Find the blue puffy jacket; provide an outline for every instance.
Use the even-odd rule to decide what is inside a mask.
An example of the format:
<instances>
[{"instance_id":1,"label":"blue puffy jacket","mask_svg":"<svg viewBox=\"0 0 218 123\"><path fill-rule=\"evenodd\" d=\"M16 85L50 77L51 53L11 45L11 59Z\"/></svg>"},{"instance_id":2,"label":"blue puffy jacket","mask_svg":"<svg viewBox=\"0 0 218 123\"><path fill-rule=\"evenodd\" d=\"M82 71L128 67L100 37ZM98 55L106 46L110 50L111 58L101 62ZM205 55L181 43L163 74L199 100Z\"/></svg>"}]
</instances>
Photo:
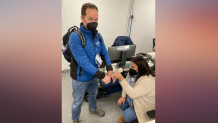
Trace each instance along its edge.
<instances>
[{"instance_id":1,"label":"blue puffy jacket","mask_svg":"<svg viewBox=\"0 0 218 123\"><path fill-rule=\"evenodd\" d=\"M69 38L69 43L70 49L74 57L74 59L75 60L71 61L70 67L71 69L70 74L72 78L78 81L88 81L96 77L100 79L103 79L105 76L105 74L97 69L99 68L95 62L95 47L96 47L98 52L101 56L101 58L106 66L106 68L109 72L109 70L113 70L111 65L111 61L107 50L102 37L99 32L99 34L101 38L101 44L100 42L97 35L90 31L85 29L81 24L79 30L83 33L86 39L86 44L84 50L81 44L81 40L77 33L73 32L71 34Z\"/></svg>"}]
</instances>

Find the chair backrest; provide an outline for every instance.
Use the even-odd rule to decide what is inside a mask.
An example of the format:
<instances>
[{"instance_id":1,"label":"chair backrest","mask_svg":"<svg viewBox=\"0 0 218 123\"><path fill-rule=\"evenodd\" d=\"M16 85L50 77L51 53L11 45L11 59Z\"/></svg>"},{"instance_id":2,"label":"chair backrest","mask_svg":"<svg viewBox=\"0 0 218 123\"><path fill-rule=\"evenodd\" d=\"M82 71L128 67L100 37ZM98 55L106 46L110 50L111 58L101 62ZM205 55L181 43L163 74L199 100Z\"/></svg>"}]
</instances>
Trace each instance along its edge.
<instances>
[{"instance_id":1,"label":"chair backrest","mask_svg":"<svg viewBox=\"0 0 218 123\"><path fill-rule=\"evenodd\" d=\"M118 36L115 40L113 45L112 44L112 48L114 46L118 46L129 45L134 45L134 44L131 39L130 37L124 36Z\"/></svg>"}]
</instances>

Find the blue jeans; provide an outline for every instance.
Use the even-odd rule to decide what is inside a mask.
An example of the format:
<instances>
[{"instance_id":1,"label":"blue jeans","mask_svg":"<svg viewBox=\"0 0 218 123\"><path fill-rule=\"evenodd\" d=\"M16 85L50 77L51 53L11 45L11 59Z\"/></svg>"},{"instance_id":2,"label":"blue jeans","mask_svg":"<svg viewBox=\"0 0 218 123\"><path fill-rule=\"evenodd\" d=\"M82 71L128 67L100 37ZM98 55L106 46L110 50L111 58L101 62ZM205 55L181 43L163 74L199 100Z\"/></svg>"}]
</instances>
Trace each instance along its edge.
<instances>
[{"instance_id":1,"label":"blue jeans","mask_svg":"<svg viewBox=\"0 0 218 123\"><path fill-rule=\"evenodd\" d=\"M98 80L99 79L95 78L89 81L82 82L74 80L73 78L72 82L73 94L74 101L73 99L72 110L72 118L70 118L74 121L78 120L80 116L81 110L81 108L83 101L86 90L88 90L89 97L88 101L89 99L89 108L93 111L95 111L97 108L96 101L96 97L98 93Z\"/></svg>"},{"instance_id":2,"label":"blue jeans","mask_svg":"<svg viewBox=\"0 0 218 123\"><path fill-rule=\"evenodd\" d=\"M134 108L134 106L130 107L127 101L126 99L124 105L122 102L120 106L119 106L122 111L125 111L123 113L123 117L125 121L125 122L130 123L133 121L131 120L136 120L137 118Z\"/></svg>"}]
</instances>

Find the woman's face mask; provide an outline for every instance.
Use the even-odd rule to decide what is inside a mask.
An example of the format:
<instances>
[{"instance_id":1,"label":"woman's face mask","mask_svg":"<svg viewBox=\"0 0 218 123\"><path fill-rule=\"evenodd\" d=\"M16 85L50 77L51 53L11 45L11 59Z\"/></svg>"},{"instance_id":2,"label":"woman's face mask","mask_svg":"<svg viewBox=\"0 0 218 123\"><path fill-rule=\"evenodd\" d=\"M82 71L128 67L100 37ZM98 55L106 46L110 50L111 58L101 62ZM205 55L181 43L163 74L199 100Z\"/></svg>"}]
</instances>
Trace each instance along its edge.
<instances>
[{"instance_id":1,"label":"woman's face mask","mask_svg":"<svg viewBox=\"0 0 218 123\"><path fill-rule=\"evenodd\" d=\"M138 67L134 62L130 62L131 64L131 68L129 69L129 73L132 77L132 75L137 75L138 73Z\"/></svg>"},{"instance_id":2,"label":"woman's face mask","mask_svg":"<svg viewBox=\"0 0 218 123\"><path fill-rule=\"evenodd\" d=\"M129 72L130 76L136 75L139 74L135 71L137 70L135 70L131 68L130 67Z\"/></svg>"}]
</instances>

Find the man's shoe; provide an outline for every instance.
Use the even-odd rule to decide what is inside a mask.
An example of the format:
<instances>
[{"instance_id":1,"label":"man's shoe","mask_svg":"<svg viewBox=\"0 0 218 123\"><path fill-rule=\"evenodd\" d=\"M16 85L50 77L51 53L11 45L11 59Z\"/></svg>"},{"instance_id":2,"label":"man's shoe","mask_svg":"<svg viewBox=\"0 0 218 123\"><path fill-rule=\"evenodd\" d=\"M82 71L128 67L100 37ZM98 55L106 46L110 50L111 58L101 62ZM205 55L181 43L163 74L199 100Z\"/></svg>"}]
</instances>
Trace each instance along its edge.
<instances>
[{"instance_id":1,"label":"man's shoe","mask_svg":"<svg viewBox=\"0 0 218 123\"><path fill-rule=\"evenodd\" d=\"M122 116L118 118L118 122L121 123L125 123L125 121L123 117L124 116Z\"/></svg>"},{"instance_id":2,"label":"man's shoe","mask_svg":"<svg viewBox=\"0 0 218 123\"><path fill-rule=\"evenodd\" d=\"M100 117L103 117L105 114L105 112L99 109L98 109L95 111L91 111L89 107L89 112L90 114L94 114Z\"/></svg>"},{"instance_id":3,"label":"man's shoe","mask_svg":"<svg viewBox=\"0 0 218 123\"><path fill-rule=\"evenodd\" d=\"M79 123L79 119L75 121L72 122L75 123Z\"/></svg>"}]
</instances>

